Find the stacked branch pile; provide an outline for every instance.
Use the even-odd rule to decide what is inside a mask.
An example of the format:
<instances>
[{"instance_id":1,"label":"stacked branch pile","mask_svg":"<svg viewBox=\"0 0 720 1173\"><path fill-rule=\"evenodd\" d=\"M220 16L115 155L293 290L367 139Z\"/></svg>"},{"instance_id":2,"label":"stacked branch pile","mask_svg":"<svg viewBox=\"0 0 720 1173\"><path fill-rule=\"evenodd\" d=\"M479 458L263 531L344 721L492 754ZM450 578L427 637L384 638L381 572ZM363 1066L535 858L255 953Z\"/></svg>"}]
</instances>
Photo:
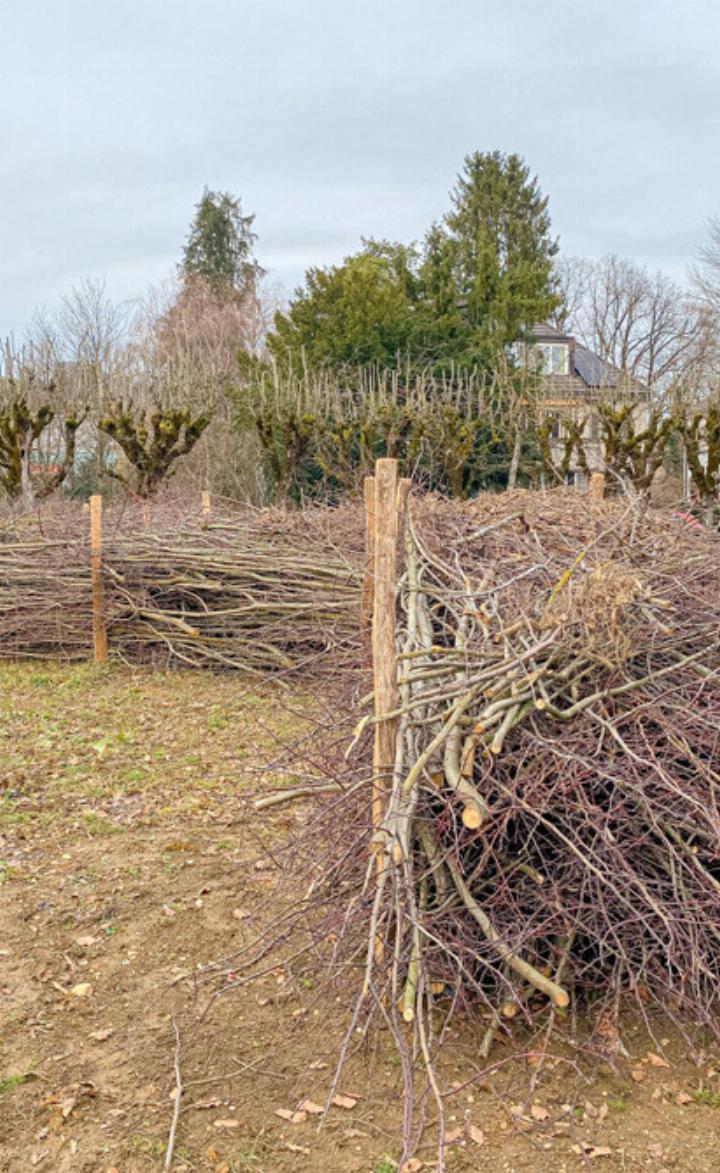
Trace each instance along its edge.
<instances>
[{"instance_id":1,"label":"stacked branch pile","mask_svg":"<svg viewBox=\"0 0 720 1173\"><path fill-rule=\"evenodd\" d=\"M547 495L522 493L485 496L472 505L412 500L405 538L405 571L398 590L398 706L392 714L397 740L395 767L380 824L368 830L371 852L360 899L343 911L343 922L365 925L365 979L358 1007L390 1017L401 1041L408 1023L416 1056L430 1074L438 1024L461 1006L480 1005L485 1021L482 1051L518 1017L551 1025L572 1004L604 1008L605 1046L614 1034L608 1023L626 997L719 1032L720 1004L720 545L717 538L626 501L598 503L562 490ZM358 728L354 751L368 765L369 715ZM367 828L367 815L353 790L346 799Z\"/></svg>"},{"instance_id":2,"label":"stacked branch pile","mask_svg":"<svg viewBox=\"0 0 720 1173\"><path fill-rule=\"evenodd\" d=\"M107 527L103 558L103 582L110 654L132 662L242 670L251 673L291 672L315 665L354 663L357 658L361 519L355 509L315 510L292 514L276 511L251 511L209 523L176 519L143 529L128 522ZM74 516L44 535L28 529L6 529L0 536L0 656L84 658L92 655L92 605L87 518Z\"/></svg>"}]
</instances>

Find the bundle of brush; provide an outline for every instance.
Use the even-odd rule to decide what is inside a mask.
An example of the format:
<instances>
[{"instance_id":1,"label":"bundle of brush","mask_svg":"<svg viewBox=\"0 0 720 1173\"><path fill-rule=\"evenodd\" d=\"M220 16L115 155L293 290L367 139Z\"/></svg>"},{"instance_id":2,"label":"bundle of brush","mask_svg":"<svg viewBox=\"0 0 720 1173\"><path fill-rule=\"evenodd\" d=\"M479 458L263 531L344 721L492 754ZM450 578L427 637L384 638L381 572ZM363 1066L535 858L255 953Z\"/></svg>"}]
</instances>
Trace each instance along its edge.
<instances>
[{"instance_id":1,"label":"bundle of brush","mask_svg":"<svg viewBox=\"0 0 720 1173\"><path fill-rule=\"evenodd\" d=\"M717 538L626 502L596 504L563 491L548 495L519 493L481 499L476 505L413 501L406 533L406 567L398 598L397 760L365 880L365 980L354 1021L381 1005L402 1037L402 1022L414 1024L415 1046L430 1072L437 1012L480 1003L486 1017L483 1054L516 1016L554 1022L570 1003L618 1007L627 994L687 1021L702 1021L718 1034L720 992L720 545ZM361 731L355 748L368 746Z\"/></svg>"},{"instance_id":2,"label":"bundle of brush","mask_svg":"<svg viewBox=\"0 0 720 1173\"><path fill-rule=\"evenodd\" d=\"M362 562L362 518L358 508L351 506L294 511L245 509L211 520L169 509L157 509L147 526L137 512L110 514L106 521L103 560L104 597L111 656L128 662L233 670L258 676L336 671L358 663L360 573ZM54 513L42 533L29 523L0 529L0 657L88 657L92 652L92 607L88 516L70 508Z\"/></svg>"}]
</instances>

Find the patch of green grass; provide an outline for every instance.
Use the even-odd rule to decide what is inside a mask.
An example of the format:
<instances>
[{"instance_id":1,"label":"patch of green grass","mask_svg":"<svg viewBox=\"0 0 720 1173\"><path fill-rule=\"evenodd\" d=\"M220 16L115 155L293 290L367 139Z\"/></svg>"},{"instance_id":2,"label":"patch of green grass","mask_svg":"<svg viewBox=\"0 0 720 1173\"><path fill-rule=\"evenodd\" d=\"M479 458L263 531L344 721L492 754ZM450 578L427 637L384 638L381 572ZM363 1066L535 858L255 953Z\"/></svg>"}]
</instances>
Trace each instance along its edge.
<instances>
[{"instance_id":1,"label":"patch of green grass","mask_svg":"<svg viewBox=\"0 0 720 1173\"><path fill-rule=\"evenodd\" d=\"M714 1092L706 1088L700 1088L691 1093L693 1101L697 1104L707 1106L714 1108L720 1107L720 1092Z\"/></svg>"},{"instance_id":2,"label":"patch of green grass","mask_svg":"<svg viewBox=\"0 0 720 1173\"><path fill-rule=\"evenodd\" d=\"M15 878L18 874L17 870L9 863L7 861L0 859L0 885L6 883Z\"/></svg>"},{"instance_id":3,"label":"patch of green grass","mask_svg":"<svg viewBox=\"0 0 720 1173\"><path fill-rule=\"evenodd\" d=\"M293 696L293 713L286 710L270 686L257 694L248 693L248 683L232 675L212 677L212 704L208 704L209 674L199 671L160 672L128 669L115 663L101 669L91 664L21 663L0 663L0 721L7 721L13 733L3 745L3 773L21 778L25 802L0 801L0 828L28 825L37 830L50 824L97 835L109 833L111 825L97 817L79 821L77 798L112 799L133 812L133 827L155 826L166 819L211 814L219 798L255 784L255 776L245 776L238 768L243 759L262 760L264 753L274 753L276 736L296 735L304 730L304 721L297 713L313 708L312 696ZM260 711L264 718L262 729L255 718Z\"/></svg>"},{"instance_id":4,"label":"patch of green grass","mask_svg":"<svg viewBox=\"0 0 720 1173\"><path fill-rule=\"evenodd\" d=\"M376 1164L374 1169L374 1173L397 1173L398 1166L396 1162L386 1155L382 1155Z\"/></svg>"},{"instance_id":5,"label":"patch of green grass","mask_svg":"<svg viewBox=\"0 0 720 1173\"><path fill-rule=\"evenodd\" d=\"M622 1097L608 1097L607 1102L608 1110L615 1112L625 1112L628 1108L628 1101Z\"/></svg>"},{"instance_id":6,"label":"patch of green grass","mask_svg":"<svg viewBox=\"0 0 720 1173\"><path fill-rule=\"evenodd\" d=\"M0 827L7 826L15 826L27 824L30 820L30 816L25 812L16 810L12 799L6 798L0 805Z\"/></svg>"},{"instance_id":7,"label":"patch of green grass","mask_svg":"<svg viewBox=\"0 0 720 1173\"><path fill-rule=\"evenodd\" d=\"M25 1072L20 1073L0 1079L0 1098L2 1098L35 1077L35 1068L38 1061L33 1061Z\"/></svg>"},{"instance_id":8,"label":"patch of green grass","mask_svg":"<svg viewBox=\"0 0 720 1173\"><path fill-rule=\"evenodd\" d=\"M134 1155L138 1155L156 1157L160 1158L164 1156L166 1149L166 1144L165 1140L145 1135L145 1134L136 1133L131 1135L128 1139L126 1143L127 1150Z\"/></svg>"},{"instance_id":9,"label":"patch of green grass","mask_svg":"<svg viewBox=\"0 0 720 1173\"><path fill-rule=\"evenodd\" d=\"M87 833L93 836L110 835L116 833L119 829L108 819L93 812L87 812L83 814L83 820Z\"/></svg>"}]
</instances>

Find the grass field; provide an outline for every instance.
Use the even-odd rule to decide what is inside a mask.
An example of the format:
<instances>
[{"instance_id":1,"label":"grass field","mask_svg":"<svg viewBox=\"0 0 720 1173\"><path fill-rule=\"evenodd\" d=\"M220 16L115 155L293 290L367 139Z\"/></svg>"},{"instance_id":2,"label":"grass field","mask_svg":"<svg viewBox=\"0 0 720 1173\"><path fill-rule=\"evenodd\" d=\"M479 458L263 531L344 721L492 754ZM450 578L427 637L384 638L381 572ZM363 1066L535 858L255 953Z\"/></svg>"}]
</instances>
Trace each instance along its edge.
<instances>
[{"instance_id":1,"label":"grass field","mask_svg":"<svg viewBox=\"0 0 720 1173\"><path fill-rule=\"evenodd\" d=\"M305 1097L323 1104L346 1019L340 990L328 994L311 970L270 958L267 973L256 985L239 985L208 1007L208 990L191 979L198 967L232 954L289 904L287 878L277 866L277 851L305 817L303 806L279 807L274 814L253 815L243 799L255 789L288 783L282 764L258 774L260 762L282 763L284 744L313 730L311 697L249 687L236 677L28 664L0 668L0 1172L142 1173L162 1169L173 1109L177 1024L183 1094L173 1170L236 1173L240 1170L393 1173L403 1093L398 1060L388 1039L378 1037L351 1059L339 1090L356 1101L354 1108L333 1107L320 1133L312 1115L294 1124L275 1113L294 1110ZM459 1136L449 1152L448 1168L459 1170L573 1171L593 1167L622 1170L720 1170L720 1058L709 1048L700 1068L688 1062L676 1035L665 1027L664 1059L639 1023L629 1021L624 1039L631 1058L613 1070L605 1063L572 1064L560 1047L532 1086L533 1068L498 1048L493 1071L476 1080L477 1025L461 1024L446 1051L449 1109ZM418 1168L433 1168L433 1145L427 1146ZM470 1124L484 1133L481 1145L470 1139Z\"/></svg>"}]
</instances>

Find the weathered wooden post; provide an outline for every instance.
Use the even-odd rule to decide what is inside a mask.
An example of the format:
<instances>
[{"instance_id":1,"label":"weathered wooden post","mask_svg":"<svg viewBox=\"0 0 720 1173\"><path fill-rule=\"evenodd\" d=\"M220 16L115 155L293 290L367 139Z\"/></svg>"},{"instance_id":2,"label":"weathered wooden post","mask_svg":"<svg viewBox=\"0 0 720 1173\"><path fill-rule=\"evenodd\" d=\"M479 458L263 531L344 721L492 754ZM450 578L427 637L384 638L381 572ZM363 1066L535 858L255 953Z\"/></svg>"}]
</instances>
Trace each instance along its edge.
<instances>
[{"instance_id":1,"label":"weathered wooden post","mask_svg":"<svg viewBox=\"0 0 720 1173\"><path fill-rule=\"evenodd\" d=\"M605 474L600 471L592 471L590 478L590 495L592 500L596 501L600 501L604 498L605 490Z\"/></svg>"},{"instance_id":2,"label":"weathered wooden post","mask_svg":"<svg viewBox=\"0 0 720 1173\"><path fill-rule=\"evenodd\" d=\"M362 586L361 605L361 625L363 630L371 628L374 608L375 550L376 535L375 520L375 476L366 476L364 480L365 534L365 566Z\"/></svg>"},{"instance_id":3,"label":"weathered wooden post","mask_svg":"<svg viewBox=\"0 0 720 1173\"><path fill-rule=\"evenodd\" d=\"M376 462L374 505L375 539L374 596L372 632L372 646L375 712L376 719L373 764L373 826L381 826L384 810L384 801L394 769L396 719L387 717L397 706L397 669L395 644L398 521L398 469L396 459L384 458Z\"/></svg>"},{"instance_id":4,"label":"weathered wooden post","mask_svg":"<svg viewBox=\"0 0 720 1173\"><path fill-rule=\"evenodd\" d=\"M102 496L93 494L90 499L91 545L92 601L94 655L96 664L107 662L108 648L104 608L102 577Z\"/></svg>"}]
</instances>

